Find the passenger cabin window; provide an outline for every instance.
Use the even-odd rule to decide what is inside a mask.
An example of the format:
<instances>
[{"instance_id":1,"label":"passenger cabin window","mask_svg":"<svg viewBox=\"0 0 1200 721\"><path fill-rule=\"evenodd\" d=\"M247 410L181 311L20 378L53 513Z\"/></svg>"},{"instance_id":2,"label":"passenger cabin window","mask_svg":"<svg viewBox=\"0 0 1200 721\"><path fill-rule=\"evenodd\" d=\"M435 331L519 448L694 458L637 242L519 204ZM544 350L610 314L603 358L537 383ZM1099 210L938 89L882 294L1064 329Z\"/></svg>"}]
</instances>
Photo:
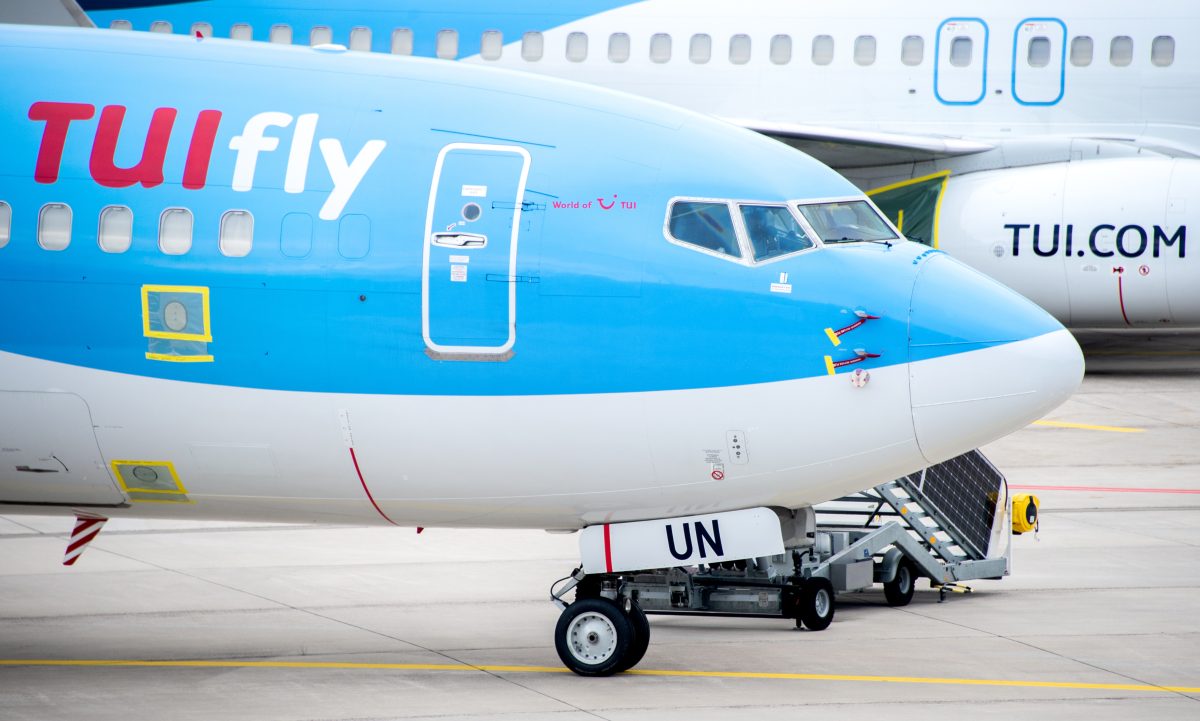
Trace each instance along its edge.
<instances>
[{"instance_id":1,"label":"passenger cabin window","mask_svg":"<svg viewBox=\"0 0 1200 721\"><path fill-rule=\"evenodd\" d=\"M1113 66L1122 67L1130 65L1133 54L1133 42L1131 37L1127 36L1117 36L1112 39L1110 46L1110 62Z\"/></svg>"},{"instance_id":2,"label":"passenger cabin window","mask_svg":"<svg viewBox=\"0 0 1200 721\"><path fill-rule=\"evenodd\" d=\"M306 213L289 213L284 216L281 224L280 249L283 255L294 258L304 258L311 252L313 229L312 217Z\"/></svg>"},{"instance_id":3,"label":"passenger cabin window","mask_svg":"<svg viewBox=\"0 0 1200 721\"><path fill-rule=\"evenodd\" d=\"M668 62L671 58L672 52L672 39L669 34L661 33L657 33L651 36L650 43L649 56L651 61L659 64Z\"/></svg>"},{"instance_id":4,"label":"passenger cabin window","mask_svg":"<svg viewBox=\"0 0 1200 721\"><path fill-rule=\"evenodd\" d=\"M339 254L350 260L365 258L369 252L371 237L371 224L368 216L359 214L349 214L342 217L339 222L338 235L338 246Z\"/></svg>"},{"instance_id":5,"label":"passenger cabin window","mask_svg":"<svg viewBox=\"0 0 1200 721\"><path fill-rule=\"evenodd\" d=\"M866 201L843 201L798 206L801 212L823 242L834 243L865 241L876 241L897 239L896 235L873 208Z\"/></svg>"},{"instance_id":6,"label":"passenger cabin window","mask_svg":"<svg viewBox=\"0 0 1200 721\"><path fill-rule=\"evenodd\" d=\"M1071 64L1078 67L1084 67L1088 66L1092 63L1094 46L1092 38L1087 36L1077 36L1072 40L1070 56Z\"/></svg>"},{"instance_id":7,"label":"passenger cabin window","mask_svg":"<svg viewBox=\"0 0 1200 721\"><path fill-rule=\"evenodd\" d=\"M133 29L131 21L125 20L115 20L110 23L110 29L121 30L131 30Z\"/></svg>"},{"instance_id":8,"label":"passenger cabin window","mask_svg":"<svg viewBox=\"0 0 1200 721\"><path fill-rule=\"evenodd\" d=\"M483 31L481 39L480 55L483 60L497 60L501 58L503 46L503 37L500 31L493 30Z\"/></svg>"},{"instance_id":9,"label":"passenger cabin window","mask_svg":"<svg viewBox=\"0 0 1200 721\"><path fill-rule=\"evenodd\" d=\"M568 61L575 62L581 62L587 59L588 47L588 37L585 33L579 32L573 32L567 35L565 56Z\"/></svg>"},{"instance_id":10,"label":"passenger cabin window","mask_svg":"<svg viewBox=\"0 0 1200 721\"><path fill-rule=\"evenodd\" d=\"M458 55L458 31L450 29L443 29L438 32L436 38L436 56L441 59L455 59Z\"/></svg>"},{"instance_id":11,"label":"passenger cabin window","mask_svg":"<svg viewBox=\"0 0 1200 721\"><path fill-rule=\"evenodd\" d=\"M527 61L537 61L542 58L544 50L544 35L540 32L527 32L523 35L521 55L523 59Z\"/></svg>"},{"instance_id":12,"label":"passenger cabin window","mask_svg":"<svg viewBox=\"0 0 1200 721\"><path fill-rule=\"evenodd\" d=\"M694 246L731 258L740 258L741 254L728 205L723 203L680 201L672 205L669 224L669 232L672 238L682 243Z\"/></svg>"},{"instance_id":13,"label":"passenger cabin window","mask_svg":"<svg viewBox=\"0 0 1200 721\"><path fill-rule=\"evenodd\" d=\"M911 35L905 37L902 42L901 49L901 60L904 65L909 66L915 66L920 65L923 61L924 42L922 36Z\"/></svg>"},{"instance_id":14,"label":"passenger cabin window","mask_svg":"<svg viewBox=\"0 0 1200 721\"><path fill-rule=\"evenodd\" d=\"M706 34L694 34L690 40L689 53L689 58L691 62L698 64L704 64L709 62L711 58L711 49L712 45L710 36Z\"/></svg>"},{"instance_id":15,"label":"passenger cabin window","mask_svg":"<svg viewBox=\"0 0 1200 721\"><path fill-rule=\"evenodd\" d=\"M756 262L804 250L814 246L789 209L785 206L751 205L741 205L740 209Z\"/></svg>"},{"instance_id":16,"label":"passenger cabin window","mask_svg":"<svg viewBox=\"0 0 1200 721\"><path fill-rule=\"evenodd\" d=\"M403 55L407 56L412 55L413 49L413 30L406 28L398 28L393 30L391 42L391 53L397 55Z\"/></svg>"},{"instance_id":17,"label":"passenger cabin window","mask_svg":"<svg viewBox=\"0 0 1200 721\"><path fill-rule=\"evenodd\" d=\"M1160 67L1165 67L1173 64L1175 52L1175 42L1172 36L1159 36L1154 38L1152 43L1151 60L1153 65Z\"/></svg>"},{"instance_id":18,"label":"passenger cabin window","mask_svg":"<svg viewBox=\"0 0 1200 721\"><path fill-rule=\"evenodd\" d=\"M284 24L276 24L270 28L268 41L271 43L280 44L291 44L293 39L293 33L290 25Z\"/></svg>"},{"instance_id":19,"label":"passenger cabin window","mask_svg":"<svg viewBox=\"0 0 1200 721\"><path fill-rule=\"evenodd\" d=\"M372 40L372 32L370 28L362 26L351 28L349 40L349 50L364 52L370 52Z\"/></svg>"},{"instance_id":20,"label":"passenger cabin window","mask_svg":"<svg viewBox=\"0 0 1200 721\"><path fill-rule=\"evenodd\" d=\"M310 33L310 45L314 46L327 44L331 44L333 40L332 29L327 26L314 26Z\"/></svg>"},{"instance_id":21,"label":"passenger cabin window","mask_svg":"<svg viewBox=\"0 0 1200 721\"><path fill-rule=\"evenodd\" d=\"M854 54L854 60L857 65L864 66L872 65L875 61L876 57L876 39L872 36L860 36L855 39Z\"/></svg>"},{"instance_id":22,"label":"passenger cabin window","mask_svg":"<svg viewBox=\"0 0 1200 721\"><path fill-rule=\"evenodd\" d=\"M788 64L791 60L792 56L792 40L790 35L779 34L772 37L769 50L769 59L773 64L782 65Z\"/></svg>"},{"instance_id":23,"label":"passenger cabin window","mask_svg":"<svg viewBox=\"0 0 1200 721\"><path fill-rule=\"evenodd\" d=\"M108 206L101 211L99 219L98 238L98 243L101 250L107 253L125 253L131 245L132 234L133 214L130 208L125 206Z\"/></svg>"},{"instance_id":24,"label":"passenger cabin window","mask_svg":"<svg viewBox=\"0 0 1200 721\"><path fill-rule=\"evenodd\" d=\"M1039 36L1031 39L1028 46L1027 57L1027 61L1030 66L1037 68L1046 67L1050 62L1051 43L1048 37Z\"/></svg>"},{"instance_id":25,"label":"passenger cabin window","mask_svg":"<svg viewBox=\"0 0 1200 721\"><path fill-rule=\"evenodd\" d=\"M608 52L608 57L611 62L622 63L628 61L630 54L630 36L625 33L614 33L609 37Z\"/></svg>"},{"instance_id":26,"label":"passenger cabin window","mask_svg":"<svg viewBox=\"0 0 1200 721\"><path fill-rule=\"evenodd\" d=\"M970 65L972 61L973 51L973 42L972 38L964 36L959 36L952 39L950 50L949 61L952 66L959 67L966 67Z\"/></svg>"},{"instance_id":27,"label":"passenger cabin window","mask_svg":"<svg viewBox=\"0 0 1200 721\"><path fill-rule=\"evenodd\" d=\"M163 211L160 217L159 230L159 248L166 255L184 255L190 250L192 242L193 218L191 211L183 208L170 208Z\"/></svg>"},{"instance_id":28,"label":"passenger cabin window","mask_svg":"<svg viewBox=\"0 0 1200 721\"><path fill-rule=\"evenodd\" d=\"M223 214L220 221L219 238L219 247L222 254L229 257L244 257L251 251L253 242L253 217L249 211L241 210L230 210Z\"/></svg>"},{"instance_id":29,"label":"passenger cabin window","mask_svg":"<svg viewBox=\"0 0 1200 721\"><path fill-rule=\"evenodd\" d=\"M834 56L834 41L831 35L819 35L814 37L812 45L812 61L815 65L824 66L831 64Z\"/></svg>"},{"instance_id":30,"label":"passenger cabin window","mask_svg":"<svg viewBox=\"0 0 1200 721\"><path fill-rule=\"evenodd\" d=\"M11 235L11 221L12 213L11 206L6 202L0 201L0 248L4 247L9 243Z\"/></svg>"},{"instance_id":31,"label":"passenger cabin window","mask_svg":"<svg viewBox=\"0 0 1200 721\"><path fill-rule=\"evenodd\" d=\"M46 250L59 251L66 249L70 245L72 230L72 211L70 207L61 203L50 203L43 206L39 214L38 233L38 245Z\"/></svg>"},{"instance_id":32,"label":"passenger cabin window","mask_svg":"<svg viewBox=\"0 0 1200 721\"><path fill-rule=\"evenodd\" d=\"M749 36L745 34L736 34L730 38L729 55L729 59L732 64L746 64L751 59L751 40Z\"/></svg>"},{"instance_id":33,"label":"passenger cabin window","mask_svg":"<svg viewBox=\"0 0 1200 721\"><path fill-rule=\"evenodd\" d=\"M150 26L150 32L170 34L173 30L172 23L165 21L153 21Z\"/></svg>"},{"instance_id":34,"label":"passenger cabin window","mask_svg":"<svg viewBox=\"0 0 1200 721\"><path fill-rule=\"evenodd\" d=\"M209 38L213 36L212 24L205 22L197 22L192 24L191 29L191 34L193 37L200 36L200 37Z\"/></svg>"},{"instance_id":35,"label":"passenger cabin window","mask_svg":"<svg viewBox=\"0 0 1200 721\"><path fill-rule=\"evenodd\" d=\"M244 23L237 23L232 26L230 34L231 39L248 41L253 39L252 27L248 24Z\"/></svg>"}]
</instances>

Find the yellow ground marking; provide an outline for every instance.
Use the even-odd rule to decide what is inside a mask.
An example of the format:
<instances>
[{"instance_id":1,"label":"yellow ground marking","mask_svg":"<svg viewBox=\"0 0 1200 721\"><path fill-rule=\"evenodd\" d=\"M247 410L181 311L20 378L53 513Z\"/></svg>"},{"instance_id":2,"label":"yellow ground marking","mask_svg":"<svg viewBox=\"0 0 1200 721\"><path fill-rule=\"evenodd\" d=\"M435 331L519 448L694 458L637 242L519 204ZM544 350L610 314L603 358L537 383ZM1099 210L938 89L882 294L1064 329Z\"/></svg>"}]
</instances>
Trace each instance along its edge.
<instances>
[{"instance_id":1,"label":"yellow ground marking","mask_svg":"<svg viewBox=\"0 0 1200 721\"><path fill-rule=\"evenodd\" d=\"M150 661L142 660L69 659L59 660L30 659L0 659L0 666L56 667L231 668L386 670L413 671L474 671L500 673L570 673L566 668L555 666L433 664L332 662L209 660ZM1097 683L1021 680L896 676L716 671L635 669L625 673L638 676L661 677L825 681L847 681L852 682L1063 689L1181 693L1200 693L1200 687L1158 686L1143 684Z\"/></svg>"},{"instance_id":2,"label":"yellow ground marking","mask_svg":"<svg viewBox=\"0 0 1200 721\"><path fill-rule=\"evenodd\" d=\"M1139 428L1102 425L1097 425L1045 420L1033 421L1033 425L1049 427L1079 429L1121 433L1140 433L1145 432L1145 429Z\"/></svg>"},{"instance_id":3,"label":"yellow ground marking","mask_svg":"<svg viewBox=\"0 0 1200 721\"><path fill-rule=\"evenodd\" d=\"M932 245L933 249L939 248L939 233L940 211L946 187L946 180L950 174L951 170L944 170L938 172L886 185L867 191L866 195L870 196L931 180L940 177L942 181L935 204Z\"/></svg>"}]
</instances>

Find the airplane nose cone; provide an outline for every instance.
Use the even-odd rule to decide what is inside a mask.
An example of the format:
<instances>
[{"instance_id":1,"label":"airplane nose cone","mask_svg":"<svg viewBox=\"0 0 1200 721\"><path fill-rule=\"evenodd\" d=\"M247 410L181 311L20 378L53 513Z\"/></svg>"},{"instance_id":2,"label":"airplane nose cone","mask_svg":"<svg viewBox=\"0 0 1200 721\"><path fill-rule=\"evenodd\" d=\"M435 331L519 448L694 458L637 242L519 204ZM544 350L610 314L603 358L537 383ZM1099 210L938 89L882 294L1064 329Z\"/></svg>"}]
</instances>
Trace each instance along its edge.
<instances>
[{"instance_id":1,"label":"airplane nose cone","mask_svg":"<svg viewBox=\"0 0 1200 721\"><path fill-rule=\"evenodd\" d=\"M914 429L920 450L930 464L938 463L1020 429L1065 401L1081 383L1084 367L1082 352L1071 334L1048 313L1010 289L947 256L938 253L926 259L914 283L909 315L910 383Z\"/></svg>"}]
</instances>

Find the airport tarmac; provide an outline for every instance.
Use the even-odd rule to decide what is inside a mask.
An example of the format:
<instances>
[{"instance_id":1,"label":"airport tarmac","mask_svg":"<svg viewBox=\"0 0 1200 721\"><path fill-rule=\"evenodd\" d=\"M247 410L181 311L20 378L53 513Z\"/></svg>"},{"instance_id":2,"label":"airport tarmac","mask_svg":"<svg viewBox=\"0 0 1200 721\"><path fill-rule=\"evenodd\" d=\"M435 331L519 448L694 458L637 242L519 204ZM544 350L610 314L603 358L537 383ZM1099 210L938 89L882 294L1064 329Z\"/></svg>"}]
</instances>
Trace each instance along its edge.
<instances>
[{"instance_id":1,"label":"airport tarmac","mask_svg":"<svg viewBox=\"0 0 1200 721\"><path fill-rule=\"evenodd\" d=\"M576 538L539 532L394 529L113 521L72 569L60 566L70 519L0 514L0 720L65 719L278 720L371 719L724 719L780 712L792 717L906 718L967 714L970 718L1200 719L1200 336L1082 334L1090 371L1077 395L1044 420L983 449L1018 492L1035 492L1043 502L1041 532L1014 537L1013 574L1002 581L975 581L970 595L953 594L943 603L921 583L914 601L902 610L886 606L881 591L843 595L832 627L822 632L795 631L788 621L652 617L651 648L635 673L587 680L564 671L553 649L552 630L559 612L548 602L548 587L576 564Z\"/></svg>"}]
</instances>

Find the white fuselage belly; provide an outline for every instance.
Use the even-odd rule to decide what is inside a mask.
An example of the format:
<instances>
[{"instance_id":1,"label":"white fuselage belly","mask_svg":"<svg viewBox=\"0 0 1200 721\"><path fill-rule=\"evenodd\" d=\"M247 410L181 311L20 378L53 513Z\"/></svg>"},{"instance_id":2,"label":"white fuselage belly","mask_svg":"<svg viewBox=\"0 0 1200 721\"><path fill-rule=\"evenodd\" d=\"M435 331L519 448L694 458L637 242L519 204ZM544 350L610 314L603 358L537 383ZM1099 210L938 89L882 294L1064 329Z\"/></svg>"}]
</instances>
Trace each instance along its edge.
<instances>
[{"instance_id":1,"label":"white fuselage belly","mask_svg":"<svg viewBox=\"0 0 1200 721\"><path fill-rule=\"evenodd\" d=\"M991 438L964 438L964 447L939 447L928 460L915 440L909 376L932 380L964 370L975 376L991 374L998 382L980 395L984 402L1038 391L1037 379L1006 373L1016 355L1056 342L1062 331L1019 342L930 360L875 369L866 388L856 388L845 374L750 386L659 392L560 396L482 397L346 395L245 389L142 378L0 353L6 392L73 394L85 401L96 434L79 448L53 447L62 419L43 418L44 428L25 427L28 437L43 439L38 449L3 448L0 500L21 502L11 470L26 456L97 465L91 478L112 483L110 463L121 460L173 463L189 502L130 502L128 509L106 508L103 513L203 519L501 527L575 528L594 522L666 517L755 506L801 507L836 497L914 470ZM1043 407L1028 407L1028 421L1062 400L1051 394ZM35 477L38 483L68 482L67 477L48 472ZM736 460L732 433L741 434L745 462ZM28 420L7 415L0 424L14 427ZM978 415L988 409L965 405L963 412Z\"/></svg>"}]
</instances>

